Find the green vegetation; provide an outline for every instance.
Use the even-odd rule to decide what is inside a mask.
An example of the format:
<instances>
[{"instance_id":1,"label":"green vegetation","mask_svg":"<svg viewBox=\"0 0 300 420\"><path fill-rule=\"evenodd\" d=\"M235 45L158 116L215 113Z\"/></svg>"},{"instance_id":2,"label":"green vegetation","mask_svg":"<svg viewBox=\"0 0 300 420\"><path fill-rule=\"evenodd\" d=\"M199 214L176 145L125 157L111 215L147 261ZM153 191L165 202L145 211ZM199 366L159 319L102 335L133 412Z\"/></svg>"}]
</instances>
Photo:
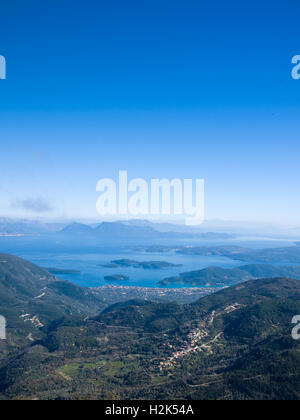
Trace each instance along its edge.
<instances>
[{"instance_id":1,"label":"green vegetation","mask_svg":"<svg viewBox=\"0 0 300 420\"><path fill-rule=\"evenodd\" d=\"M293 315L300 314L300 281L283 278L250 280L202 298L191 304L182 304L166 302L153 302L137 299L108 306L93 290L86 290L58 280L45 271L15 257L0 255L0 273L1 311L6 308L9 322L8 341L0 341L0 399L274 399L300 399L300 342L292 339L291 335Z\"/></svg>"},{"instance_id":2,"label":"green vegetation","mask_svg":"<svg viewBox=\"0 0 300 420\"><path fill-rule=\"evenodd\" d=\"M183 273L178 276L167 278L162 280L157 284L160 286L166 286L173 283L178 284L182 284L190 286L207 287L219 287L230 286L249 280L259 278L265 278L286 277L300 279L300 266L274 266L266 264L252 264L250 265L245 265L240 267L229 269L218 267L210 267L200 270Z\"/></svg>"}]
</instances>

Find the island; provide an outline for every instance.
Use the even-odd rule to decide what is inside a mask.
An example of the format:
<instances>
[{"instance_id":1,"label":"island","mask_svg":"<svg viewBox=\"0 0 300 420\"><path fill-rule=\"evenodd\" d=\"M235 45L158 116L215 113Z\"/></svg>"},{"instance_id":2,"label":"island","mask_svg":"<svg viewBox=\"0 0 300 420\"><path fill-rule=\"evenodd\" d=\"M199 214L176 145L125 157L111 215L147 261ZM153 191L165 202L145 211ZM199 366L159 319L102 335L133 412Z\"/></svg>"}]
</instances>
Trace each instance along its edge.
<instances>
[{"instance_id":1,"label":"island","mask_svg":"<svg viewBox=\"0 0 300 420\"><path fill-rule=\"evenodd\" d=\"M121 259L117 260L113 260L110 264L103 264L105 265L100 264L99 266L106 268L112 268L129 267L147 269L162 269L175 267L179 267L183 266L180 264L176 264L164 261L147 261L139 262L134 260L126 259Z\"/></svg>"},{"instance_id":2,"label":"island","mask_svg":"<svg viewBox=\"0 0 300 420\"><path fill-rule=\"evenodd\" d=\"M153 246L145 247L138 251L148 253L157 252L173 252L177 254L201 256L219 256L251 264L262 263L272 264L285 263L293 263L300 264L300 242L295 242L293 245L284 247L274 248L253 249L234 245L216 246L197 246L191 245L168 247L161 246L157 247Z\"/></svg>"}]
</instances>

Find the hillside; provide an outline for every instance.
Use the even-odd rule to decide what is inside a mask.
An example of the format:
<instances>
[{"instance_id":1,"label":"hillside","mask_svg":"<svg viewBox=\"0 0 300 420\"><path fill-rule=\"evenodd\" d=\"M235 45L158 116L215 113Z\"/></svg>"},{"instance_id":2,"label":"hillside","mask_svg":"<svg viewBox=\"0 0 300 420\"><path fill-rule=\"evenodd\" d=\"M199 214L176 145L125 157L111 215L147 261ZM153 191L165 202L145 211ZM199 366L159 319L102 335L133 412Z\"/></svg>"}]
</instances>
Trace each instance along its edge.
<instances>
[{"instance_id":1,"label":"hillside","mask_svg":"<svg viewBox=\"0 0 300 420\"><path fill-rule=\"evenodd\" d=\"M260 278L265 278L286 277L300 279L300 266L274 266L267 264L250 264L234 268L228 269L220 267L210 267L199 270L183 273L178 276L163 279L157 284L160 286L166 286L173 283L178 284L183 284L187 286L212 287L218 287L231 286L248 280Z\"/></svg>"},{"instance_id":2,"label":"hillside","mask_svg":"<svg viewBox=\"0 0 300 420\"><path fill-rule=\"evenodd\" d=\"M300 314L300 282L285 278L252 280L203 298L190 305L171 303L154 303L142 300L134 300L113 305L106 309L99 315L84 320L73 317L50 323L41 329L42 337L20 351L3 359L0 365L0 391L2 398L73 399L116 399L120 398L133 399L300 399L300 343L291 338L291 321L294 315Z\"/></svg>"},{"instance_id":3,"label":"hillside","mask_svg":"<svg viewBox=\"0 0 300 420\"><path fill-rule=\"evenodd\" d=\"M36 338L41 337L40 328L43 326L62 317L76 316L83 317L94 314L106 306L101 298L88 289L87 290L67 282L58 280L56 277L45 270L20 258L4 254L0 254L0 314L6 317L8 322L7 333L9 339L5 342L0 342L0 358L7 352L19 345L26 345Z\"/></svg>"},{"instance_id":4,"label":"hillside","mask_svg":"<svg viewBox=\"0 0 300 420\"><path fill-rule=\"evenodd\" d=\"M181 290L171 289L149 289L129 287L121 288L109 286L96 289L83 288L66 281L62 281L44 269L15 256L0 253L0 315L7 317L7 341L0 341L0 360L9 353L14 354L34 341L43 338L42 328L54 322L68 319L81 320L89 316L95 316L110 305L126 300L135 298L140 299L151 299L161 301L173 300L186 301L193 301L205 293L201 290L186 289L183 294Z\"/></svg>"}]
</instances>

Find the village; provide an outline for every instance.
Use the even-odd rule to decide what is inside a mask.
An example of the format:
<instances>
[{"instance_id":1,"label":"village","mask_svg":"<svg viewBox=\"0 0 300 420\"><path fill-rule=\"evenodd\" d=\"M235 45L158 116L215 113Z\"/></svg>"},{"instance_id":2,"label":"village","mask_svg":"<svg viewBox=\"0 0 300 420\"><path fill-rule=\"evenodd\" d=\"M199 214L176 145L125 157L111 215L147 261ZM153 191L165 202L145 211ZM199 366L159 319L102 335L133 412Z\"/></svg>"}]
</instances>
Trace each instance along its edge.
<instances>
[{"instance_id":1,"label":"village","mask_svg":"<svg viewBox=\"0 0 300 420\"><path fill-rule=\"evenodd\" d=\"M210 315L202 322L200 323L198 327L194 329L187 335L187 339L185 343L175 351L172 354L167 360L160 362L159 369L162 370L166 368L173 367L183 358L193 353L202 352L207 352L208 354L212 354L213 350L212 346L221 338L223 332L220 332L217 334L210 340L203 343L204 339L209 337L208 328L213 324L216 317L224 314L228 314L237 310L243 306L238 303L236 303L227 307L222 311L216 314L216 311L212 311ZM171 344L169 348L174 348Z\"/></svg>"}]
</instances>

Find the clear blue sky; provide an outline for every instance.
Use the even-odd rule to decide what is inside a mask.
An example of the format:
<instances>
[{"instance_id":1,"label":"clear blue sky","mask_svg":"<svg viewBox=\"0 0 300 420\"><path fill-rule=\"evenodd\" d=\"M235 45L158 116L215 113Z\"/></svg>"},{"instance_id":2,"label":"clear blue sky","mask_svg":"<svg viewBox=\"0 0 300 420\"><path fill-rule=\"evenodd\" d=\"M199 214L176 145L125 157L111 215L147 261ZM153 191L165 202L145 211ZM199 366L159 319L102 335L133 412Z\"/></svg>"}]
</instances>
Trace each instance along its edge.
<instances>
[{"instance_id":1,"label":"clear blue sky","mask_svg":"<svg viewBox=\"0 0 300 420\"><path fill-rule=\"evenodd\" d=\"M206 217L245 220L300 223L300 81L291 79L292 57L300 52L299 1L272 2L268 1L155 1L110 0L106 1L24 1L11 0L1 2L0 53L7 58L7 81L0 80L0 135L1 143L0 166L0 216L95 217L96 181L103 177L116 177L119 169L127 169L130 177L156 178L191 177L206 178Z\"/></svg>"}]
</instances>

